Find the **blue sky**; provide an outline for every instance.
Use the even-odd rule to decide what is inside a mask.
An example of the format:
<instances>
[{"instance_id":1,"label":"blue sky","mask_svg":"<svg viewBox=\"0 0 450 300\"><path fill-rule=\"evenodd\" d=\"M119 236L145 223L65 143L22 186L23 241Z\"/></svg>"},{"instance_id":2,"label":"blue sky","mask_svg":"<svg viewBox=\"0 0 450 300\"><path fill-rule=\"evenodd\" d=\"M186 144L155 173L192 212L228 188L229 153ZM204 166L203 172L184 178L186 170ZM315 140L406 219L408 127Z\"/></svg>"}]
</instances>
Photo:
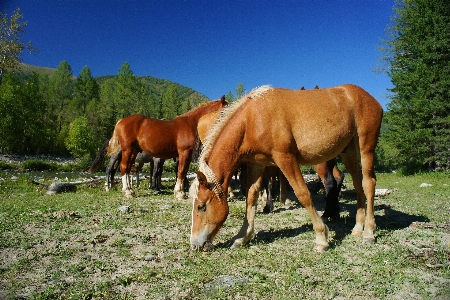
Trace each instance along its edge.
<instances>
[{"instance_id":1,"label":"blue sky","mask_svg":"<svg viewBox=\"0 0 450 300\"><path fill-rule=\"evenodd\" d=\"M350 0L244 1L210 0L201 1L149 0L145 1L53 0L1 0L0 9L10 15L15 8L20 7L28 24L23 40L31 40L40 52L33 54L23 53L23 62L34 65L56 68L61 61L66 60L70 65L76 77L86 64L95 76L116 74L123 63L128 62L135 75L148 75L173 81L196 90L211 99L216 99L230 91L235 92L236 85L242 82L248 91L260 85L269 84L273 86L296 89L301 88L327 87L348 83L356 84L364 88L385 106L387 102L388 88L393 87L387 74L374 74L382 55L378 50L393 11L394 0Z\"/></svg>"}]
</instances>

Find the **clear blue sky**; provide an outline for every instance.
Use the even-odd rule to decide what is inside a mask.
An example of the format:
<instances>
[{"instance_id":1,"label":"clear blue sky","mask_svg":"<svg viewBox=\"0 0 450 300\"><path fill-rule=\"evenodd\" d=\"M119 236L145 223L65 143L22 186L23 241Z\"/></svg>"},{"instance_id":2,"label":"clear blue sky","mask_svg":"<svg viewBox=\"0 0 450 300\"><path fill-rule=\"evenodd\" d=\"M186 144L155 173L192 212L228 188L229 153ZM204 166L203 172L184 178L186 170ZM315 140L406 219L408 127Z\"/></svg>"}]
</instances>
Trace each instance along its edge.
<instances>
[{"instance_id":1,"label":"clear blue sky","mask_svg":"<svg viewBox=\"0 0 450 300\"><path fill-rule=\"evenodd\" d=\"M390 22L394 0L346 0L248 1L207 0L203 1L147 0L142 1L56 0L1 0L0 9L10 15L15 8L20 7L28 24L23 40L31 40L40 51L35 54L23 53L23 62L34 65L56 68L61 61L66 60L72 68L73 74L77 76L85 65L89 66L94 76L115 75L123 63L127 61L135 75L148 75L173 81L196 90L211 99L216 99L230 91L235 92L236 85L242 82L248 91L260 85L269 84L273 86L297 89L303 86L308 89L315 86L328 87L346 83L356 84L367 90L385 106L387 91L392 85L387 75L373 73L382 55L377 49L385 35L385 29Z\"/></svg>"}]
</instances>

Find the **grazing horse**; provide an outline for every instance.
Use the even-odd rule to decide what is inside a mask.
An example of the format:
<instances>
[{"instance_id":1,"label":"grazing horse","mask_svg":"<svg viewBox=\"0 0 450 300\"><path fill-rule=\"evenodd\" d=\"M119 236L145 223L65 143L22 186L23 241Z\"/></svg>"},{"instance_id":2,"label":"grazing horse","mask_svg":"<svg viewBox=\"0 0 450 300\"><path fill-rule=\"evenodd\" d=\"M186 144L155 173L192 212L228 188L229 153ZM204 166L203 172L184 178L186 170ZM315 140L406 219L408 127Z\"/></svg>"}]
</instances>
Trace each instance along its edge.
<instances>
[{"instance_id":1,"label":"grazing horse","mask_svg":"<svg viewBox=\"0 0 450 300\"><path fill-rule=\"evenodd\" d=\"M325 188L325 193L326 203L322 219L327 222L330 219L334 221L339 219L339 193L343 184L344 176L342 172L336 167L336 159L334 158L330 160L313 166L321 180ZM280 186L280 202L284 204L287 198L287 194L286 190L287 186L287 182L286 178L279 168L274 166L266 166L264 172L262 186L266 191L267 195L266 203L263 212L268 213L272 212L274 208L273 201L272 188L275 178L278 177ZM205 115L201 117L198 123L197 129L200 141L204 143L208 134L219 117L219 110ZM249 186L246 182L246 175L240 174L241 186ZM228 188L228 194L232 197L232 190L231 185ZM247 166L245 164L241 164L240 168L246 171ZM317 85L316 85L315 89L319 89ZM301 90L306 90L303 86Z\"/></svg>"},{"instance_id":2,"label":"grazing horse","mask_svg":"<svg viewBox=\"0 0 450 300\"><path fill-rule=\"evenodd\" d=\"M122 119L116 124L112 137L109 143L107 151L110 156L122 150L122 159L120 165L123 186L122 191L126 197L132 197L134 193L130 184L130 172L136 156L140 151L144 151L154 157L159 157L165 159L178 157L179 165L177 172L177 179L174 190L175 196L179 199L184 199L184 193L183 180L186 176L191 159L191 155L196 141L197 124L200 117L208 113L222 109L228 104L223 96L220 100L212 101L201 105L171 120L162 120L150 118L140 114L129 116Z\"/></svg>"},{"instance_id":3,"label":"grazing horse","mask_svg":"<svg viewBox=\"0 0 450 300\"><path fill-rule=\"evenodd\" d=\"M311 197L300 170L300 165L315 165L340 156L352 177L357 196L357 209L356 222L352 233L363 237L364 242L373 243L375 239L374 197L376 180L374 170L374 155L380 129L383 111L378 101L360 87L353 85L343 85L338 87L312 90L292 90L262 86L236 101L226 109L208 136L199 159L199 169L196 180L191 185L190 192L193 202L191 235L190 242L193 250L207 250L211 248L213 239L227 218L229 210L225 192L229 185L233 172L240 162L248 162L249 167L246 212L242 228L234 238L232 247L237 247L249 241L254 235L254 220L256 211L257 195L261 184L264 167L268 165L277 165L285 175L299 201L306 209L311 219L316 236L314 249L320 253L328 248L328 228L318 214L312 202Z\"/></svg>"},{"instance_id":4,"label":"grazing horse","mask_svg":"<svg viewBox=\"0 0 450 300\"><path fill-rule=\"evenodd\" d=\"M136 187L140 187L140 177L139 175L145 163L150 163L150 174L149 187L155 191L160 191L162 187L161 182L163 167L165 159L157 158L151 156L145 152L141 152L136 155L135 164L139 165L135 168L136 180ZM115 174L120 164L122 157L122 152L120 151L112 155L106 169L106 191L110 190L114 184L114 180Z\"/></svg>"},{"instance_id":5,"label":"grazing horse","mask_svg":"<svg viewBox=\"0 0 450 300\"><path fill-rule=\"evenodd\" d=\"M139 165L135 168L136 178L136 187L139 187L140 181L139 174L143 167L144 163L150 163L150 176L149 187L158 192L162 188L161 182L161 178L164 164L165 160L163 159L151 157L148 153L144 152L139 152L136 157L135 163ZM122 157L122 152L120 151L111 156L108 164L106 167L106 177L105 188L107 192L113 187L115 174L120 164ZM104 162L107 155L106 150L108 146L110 140L107 140L102 147L87 172L95 173Z\"/></svg>"},{"instance_id":6,"label":"grazing horse","mask_svg":"<svg viewBox=\"0 0 450 300\"><path fill-rule=\"evenodd\" d=\"M321 181L325 189L325 196L326 202L324 212L322 218L324 222L333 221L337 221L339 218L340 207L339 206L339 198L344 178L344 174L337 168L336 157L330 160L313 166ZM268 213L273 211L273 203L272 188L275 178L278 177L280 185L280 202L285 204L286 196L286 188L287 184L286 179L282 172L277 167L266 167L264 171L263 184L267 194L266 204L262 212ZM314 89L318 89L320 88L316 85ZM300 90L306 90L303 86Z\"/></svg>"}]
</instances>

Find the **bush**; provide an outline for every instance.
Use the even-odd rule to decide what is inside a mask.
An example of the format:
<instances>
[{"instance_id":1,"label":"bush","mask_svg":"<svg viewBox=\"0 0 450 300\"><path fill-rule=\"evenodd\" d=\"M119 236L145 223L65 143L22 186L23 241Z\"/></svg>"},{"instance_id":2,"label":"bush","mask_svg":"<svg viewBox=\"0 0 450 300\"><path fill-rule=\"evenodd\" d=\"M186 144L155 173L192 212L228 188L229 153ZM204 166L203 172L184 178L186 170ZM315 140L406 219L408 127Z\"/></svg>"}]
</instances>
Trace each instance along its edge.
<instances>
[{"instance_id":1,"label":"bush","mask_svg":"<svg viewBox=\"0 0 450 300\"><path fill-rule=\"evenodd\" d=\"M22 168L27 170L40 171L49 170L54 171L58 169L58 165L55 163L51 163L47 162L37 159L31 159L24 161L22 164Z\"/></svg>"}]
</instances>

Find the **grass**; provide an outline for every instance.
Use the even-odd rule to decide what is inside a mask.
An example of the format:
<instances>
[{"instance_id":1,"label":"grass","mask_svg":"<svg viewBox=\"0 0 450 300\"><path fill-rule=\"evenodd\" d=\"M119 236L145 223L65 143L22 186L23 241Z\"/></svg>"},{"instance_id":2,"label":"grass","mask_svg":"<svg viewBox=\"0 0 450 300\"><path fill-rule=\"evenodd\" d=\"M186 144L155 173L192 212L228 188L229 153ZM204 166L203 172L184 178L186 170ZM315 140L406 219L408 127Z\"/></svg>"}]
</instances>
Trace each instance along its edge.
<instances>
[{"instance_id":1,"label":"grass","mask_svg":"<svg viewBox=\"0 0 450 300\"><path fill-rule=\"evenodd\" d=\"M261 212L263 204L259 207L256 222L256 237L247 245L239 249L229 249L226 244L240 228L245 207L243 198L230 200L230 215L216 238L214 251L203 253L191 252L189 243L191 204L189 200L181 201L175 199L172 192L173 182L166 183L166 190L157 196L145 187L145 180L134 199L123 198L119 188L108 193L103 190L103 182L96 185L80 185L76 193L46 195L44 188L31 184L27 174L23 172L16 181L0 180L0 299L356 299L448 299L450 292L450 179L447 175L426 174L404 177L393 174L379 174L377 187L393 190L391 194L376 200L377 241L375 245L363 245L361 240L350 235L354 222L356 200L348 175L346 185L348 189L341 200L341 221L329 224L331 248L326 253L318 254L313 251L314 235L309 217L303 208L295 202L288 206L282 206L276 201L276 212L266 215ZM323 194L313 196L317 210L323 210ZM124 205L131 207L128 212L120 212L117 208ZM419 187L421 183L430 183L430 187Z\"/></svg>"}]
</instances>

